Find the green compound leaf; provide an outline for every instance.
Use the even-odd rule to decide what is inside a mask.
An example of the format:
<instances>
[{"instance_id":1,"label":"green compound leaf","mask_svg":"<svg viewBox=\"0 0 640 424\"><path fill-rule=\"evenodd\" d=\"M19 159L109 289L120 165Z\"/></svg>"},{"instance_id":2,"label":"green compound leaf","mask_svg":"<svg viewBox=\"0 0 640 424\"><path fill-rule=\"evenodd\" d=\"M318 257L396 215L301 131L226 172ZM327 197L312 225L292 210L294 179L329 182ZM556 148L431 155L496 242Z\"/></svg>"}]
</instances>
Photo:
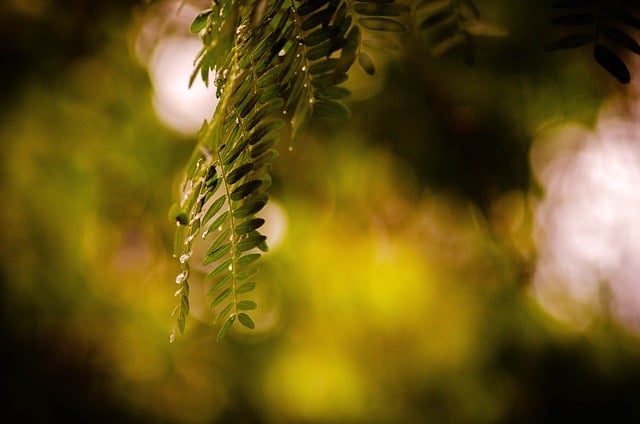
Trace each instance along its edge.
<instances>
[{"instance_id":1,"label":"green compound leaf","mask_svg":"<svg viewBox=\"0 0 640 424\"><path fill-rule=\"evenodd\" d=\"M233 212L234 218L243 218L254 215L261 210L266 205L266 201L257 201L250 203L245 203L244 205L237 208Z\"/></svg>"},{"instance_id":2,"label":"green compound leaf","mask_svg":"<svg viewBox=\"0 0 640 424\"><path fill-rule=\"evenodd\" d=\"M315 104L315 113L319 116L334 118L346 119L350 118L350 112L348 108L340 102L332 100L317 100Z\"/></svg>"},{"instance_id":3,"label":"green compound leaf","mask_svg":"<svg viewBox=\"0 0 640 424\"><path fill-rule=\"evenodd\" d=\"M261 254L257 253L253 253L255 254L250 254L243 256L237 261L239 266L245 266L253 263L258 260L261 256Z\"/></svg>"},{"instance_id":4,"label":"green compound leaf","mask_svg":"<svg viewBox=\"0 0 640 424\"><path fill-rule=\"evenodd\" d=\"M236 314L232 314L234 315L229 316L225 322L221 327L217 335L216 340L219 341L223 339L234 323L236 318Z\"/></svg>"},{"instance_id":5,"label":"green compound leaf","mask_svg":"<svg viewBox=\"0 0 640 424\"><path fill-rule=\"evenodd\" d=\"M256 283L250 282L249 283L245 283L238 287L236 291L237 294L243 294L248 293L254 290L256 286Z\"/></svg>"},{"instance_id":6,"label":"green compound leaf","mask_svg":"<svg viewBox=\"0 0 640 424\"><path fill-rule=\"evenodd\" d=\"M268 247L267 239L260 231L266 220L257 216L269 200L267 191L271 185L270 165L279 156L275 144L283 134L292 147L314 117L350 118L350 111L346 101L351 94L343 85L348 79L347 73L355 62L369 75L377 73L373 56L366 52L363 39L383 50L388 47L399 48L399 42L391 35L408 30L406 18L411 11L410 7L394 0L265 0L259 3L263 10L230 0L219 0L196 16L188 29L201 37L203 47L194 60L195 68L189 83L199 74L205 81L214 70L218 104L210 120L204 122L192 155L187 164L179 202L170 210L170 217L177 223L174 253L181 263L180 301L175 314L179 328L183 330L188 310L188 277L194 241L198 237L208 242L199 270L203 267L212 309L224 305L214 322L222 324L217 338L222 339L237 319L250 328L256 327L252 317L241 311L256 309L254 300L237 298L255 291L256 264Z\"/></svg>"},{"instance_id":7,"label":"green compound leaf","mask_svg":"<svg viewBox=\"0 0 640 424\"><path fill-rule=\"evenodd\" d=\"M242 199L248 196L256 191L264 183L260 180L253 180L243 184L233 190L230 195L231 200L237 201Z\"/></svg>"},{"instance_id":8,"label":"green compound leaf","mask_svg":"<svg viewBox=\"0 0 640 424\"><path fill-rule=\"evenodd\" d=\"M207 9L207 10L200 12L194 19L191 24L189 29L191 33L198 33L206 27L209 16L213 13L213 9Z\"/></svg>"},{"instance_id":9,"label":"green compound leaf","mask_svg":"<svg viewBox=\"0 0 640 424\"><path fill-rule=\"evenodd\" d=\"M216 292L223 287L232 279L233 275L233 274L230 273L225 275L225 276L221 278L208 290L207 295L211 296Z\"/></svg>"},{"instance_id":10,"label":"green compound leaf","mask_svg":"<svg viewBox=\"0 0 640 424\"><path fill-rule=\"evenodd\" d=\"M231 242L230 242L218 247L211 252L206 255L202 263L205 265L212 263L230 253L232 246Z\"/></svg>"},{"instance_id":11,"label":"green compound leaf","mask_svg":"<svg viewBox=\"0 0 640 424\"><path fill-rule=\"evenodd\" d=\"M262 218L253 218L246 220L237 225L235 230L237 235L243 235L255 230L261 227L266 221Z\"/></svg>"},{"instance_id":12,"label":"green compound leaf","mask_svg":"<svg viewBox=\"0 0 640 424\"><path fill-rule=\"evenodd\" d=\"M249 268L237 272L236 276L236 280L239 281L244 281L249 279L255 276L258 272L257 268Z\"/></svg>"},{"instance_id":13,"label":"green compound leaf","mask_svg":"<svg viewBox=\"0 0 640 424\"><path fill-rule=\"evenodd\" d=\"M266 237L260 234L256 233L256 234L245 238L237 244L237 251L242 252L247 251L257 247L266 241Z\"/></svg>"},{"instance_id":14,"label":"green compound leaf","mask_svg":"<svg viewBox=\"0 0 640 424\"><path fill-rule=\"evenodd\" d=\"M216 214L217 214L225 203L225 197L221 196L213 202L211 206L208 209L204 216L203 221L203 222L207 222Z\"/></svg>"},{"instance_id":15,"label":"green compound leaf","mask_svg":"<svg viewBox=\"0 0 640 424\"><path fill-rule=\"evenodd\" d=\"M205 281L209 281L218 276L227 270L229 270L230 266L232 263L232 258L228 258L206 275L205 280Z\"/></svg>"},{"instance_id":16,"label":"green compound leaf","mask_svg":"<svg viewBox=\"0 0 640 424\"><path fill-rule=\"evenodd\" d=\"M257 304L253 301L249 300L243 300L239 302L238 303L237 308L240 310L253 310L257 308Z\"/></svg>"},{"instance_id":17,"label":"green compound leaf","mask_svg":"<svg viewBox=\"0 0 640 424\"><path fill-rule=\"evenodd\" d=\"M230 172L227 178L228 184L233 184L237 182L255 168L252 163L244 163Z\"/></svg>"},{"instance_id":18,"label":"green compound leaf","mask_svg":"<svg viewBox=\"0 0 640 424\"><path fill-rule=\"evenodd\" d=\"M233 307L233 303L228 303L220 312L216 317L213 322L215 324L219 323L222 319L229 316L229 314Z\"/></svg>"},{"instance_id":19,"label":"green compound leaf","mask_svg":"<svg viewBox=\"0 0 640 424\"><path fill-rule=\"evenodd\" d=\"M255 327L255 323L252 317L248 314L243 312L238 314L238 320L246 327L250 329L254 329Z\"/></svg>"},{"instance_id":20,"label":"green compound leaf","mask_svg":"<svg viewBox=\"0 0 640 424\"><path fill-rule=\"evenodd\" d=\"M232 288L229 287L223 291L211 302L210 307L212 308L214 307L230 296L232 292Z\"/></svg>"}]
</instances>

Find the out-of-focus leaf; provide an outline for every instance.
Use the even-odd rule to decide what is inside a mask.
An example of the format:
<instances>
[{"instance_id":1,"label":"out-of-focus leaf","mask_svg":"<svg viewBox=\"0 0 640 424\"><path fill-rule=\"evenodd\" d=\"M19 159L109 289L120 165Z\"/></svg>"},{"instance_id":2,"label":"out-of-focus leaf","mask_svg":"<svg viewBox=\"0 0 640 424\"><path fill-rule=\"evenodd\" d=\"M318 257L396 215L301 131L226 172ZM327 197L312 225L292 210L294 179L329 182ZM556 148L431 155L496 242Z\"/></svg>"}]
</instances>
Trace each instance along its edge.
<instances>
[{"instance_id":1,"label":"out-of-focus leaf","mask_svg":"<svg viewBox=\"0 0 640 424\"><path fill-rule=\"evenodd\" d=\"M360 65L363 69L368 75L374 75L375 73L375 66L372 59L370 55L365 52L362 51L358 56L358 61Z\"/></svg>"},{"instance_id":2,"label":"out-of-focus leaf","mask_svg":"<svg viewBox=\"0 0 640 424\"><path fill-rule=\"evenodd\" d=\"M599 44L594 47L594 56L596 61L605 69L619 81L624 84L630 82L630 73L628 68L618 55L617 55L606 46Z\"/></svg>"},{"instance_id":3,"label":"out-of-focus leaf","mask_svg":"<svg viewBox=\"0 0 640 424\"><path fill-rule=\"evenodd\" d=\"M640 31L640 19L637 18L629 12L621 9L613 5L605 4L603 7L603 11L610 17L624 24L634 28Z\"/></svg>"},{"instance_id":4,"label":"out-of-focus leaf","mask_svg":"<svg viewBox=\"0 0 640 424\"><path fill-rule=\"evenodd\" d=\"M636 54L640 54L640 45L630 36L626 33L614 27L603 25L601 28L601 33L610 40L626 48Z\"/></svg>"},{"instance_id":5,"label":"out-of-focus leaf","mask_svg":"<svg viewBox=\"0 0 640 424\"><path fill-rule=\"evenodd\" d=\"M169 218L180 225L188 225L188 217L185 211L177 203L173 203L169 211Z\"/></svg>"},{"instance_id":6,"label":"out-of-focus leaf","mask_svg":"<svg viewBox=\"0 0 640 424\"><path fill-rule=\"evenodd\" d=\"M392 19L386 18L377 17L375 18L362 18L358 19L359 24L366 28L370 30L378 31L395 32L404 32L408 31L408 27L403 23Z\"/></svg>"},{"instance_id":7,"label":"out-of-focus leaf","mask_svg":"<svg viewBox=\"0 0 640 424\"><path fill-rule=\"evenodd\" d=\"M319 116L325 117L347 119L351 117L350 112L348 108L343 104L337 101L331 100L316 100L314 107L314 113Z\"/></svg>"},{"instance_id":8,"label":"out-of-focus leaf","mask_svg":"<svg viewBox=\"0 0 640 424\"><path fill-rule=\"evenodd\" d=\"M548 44L545 48L546 51L549 52L562 49L566 49L578 47L589 43L593 41L595 37L593 33L580 33L566 36L552 43Z\"/></svg>"}]
</instances>

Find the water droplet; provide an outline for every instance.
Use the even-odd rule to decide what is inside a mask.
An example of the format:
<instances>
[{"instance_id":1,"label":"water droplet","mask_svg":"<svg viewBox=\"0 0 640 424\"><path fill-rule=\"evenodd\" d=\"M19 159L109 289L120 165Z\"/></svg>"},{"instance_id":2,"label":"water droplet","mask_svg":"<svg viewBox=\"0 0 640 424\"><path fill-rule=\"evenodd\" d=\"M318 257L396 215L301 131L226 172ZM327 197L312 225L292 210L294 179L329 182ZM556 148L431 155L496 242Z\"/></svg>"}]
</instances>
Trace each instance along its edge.
<instances>
[{"instance_id":1,"label":"water droplet","mask_svg":"<svg viewBox=\"0 0 640 424\"><path fill-rule=\"evenodd\" d=\"M283 115L287 115L287 110L283 110L282 113Z\"/></svg>"},{"instance_id":2,"label":"water droplet","mask_svg":"<svg viewBox=\"0 0 640 424\"><path fill-rule=\"evenodd\" d=\"M310 104L312 104L316 101L315 100L314 98L310 98L309 101Z\"/></svg>"},{"instance_id":3,"label":"water droplet","mask_svg":"<svg viewBox=\"0 0 640 424\"><path fill-rule=\"evenodd\" d=\"M169 342L172 343L175 341L175 332L172 332L169 337Z\"/></svg>"},{"instance_id":4,"label":"water droplet","mask_svg":"<svg viewBox=\"0 0 640 424\"><path fill-rule=\"evenodd\" d=\"M293 146L289 146L288 149L290 152L293 151Z\"/></svg>"},{"instance_id":5,"label":"water droplet","mask_svg":"<svg viewBox=\"0 0 640 424\"><path fill-rule=\"evenodd\" d=\"M177 275L175 280L176 284L181 284L187 279L189 272L186 270Z\"/></svg>"},{"instance_id":6,"label":"water droplet","mask_svg":"<svg viewBox=\"0 0 640 424\"><path fill-rule=\"evenodd\" d=\"M306 65L304 66L302 66L301 70L302 72L306 72L307 68Z\"/></svg>"},{"instance_id":7,"label":"water droplet","mask_svg":"<svg viewBox=\"0 0 640 424\"><path fill-rule=\"evenodd\" d=\"M303 85L304 88L307 88L308 86L307 82L306 84L305 82Z\"/></svg>"},{"instance_id":8,"label":"water droplet","mask_svg":"<svg viewBox=\"0 0 640 424\"><path fill-rule=\"evenodd\" d=\"M228 267L229 272L230 271L233 271L233 264L230 264Z\"/></svg>"},{"instance_id":9,"label":"water droplet","mask_svg":"<svg viewBox=\"0 0 640 424\"><path fill-rule=\"evenodd\" d=\"M179 259L179 262L183 264L187 262L191 256L192 254L192 252L190 250L189 252L182 254Z\"/></svg>"},{"instance_id":10,"label":"water droplet","mask_svg":"<svg viewBox=\"0 0 640 424\"><path fill-rule=\"evenodd\" d=\"M222 232L223 228L221 224L218 228L218 231L221 232Z\"/></svg>"},{"instance_id":11,"label":"water droplet","mask_svg":"<svg viewBox=\"0 0 640 424\"><path fill-rule=\"evenodd\" d=\"M204 231L203 231L201 235L202 239L206 239L207 235L208 237L209 231L210 230L206 230Z\"/></svg>"},{"instance_id":12,"label":"water droplet","mask_svg":"<svg viewBox=\"0 0 640 424\"><path fill-rule=\"evenodd\" d=\"M176 297L182 292L183 288L184 287L180 287L174 294L174 297Z\"/></svg>"}]
</instances>

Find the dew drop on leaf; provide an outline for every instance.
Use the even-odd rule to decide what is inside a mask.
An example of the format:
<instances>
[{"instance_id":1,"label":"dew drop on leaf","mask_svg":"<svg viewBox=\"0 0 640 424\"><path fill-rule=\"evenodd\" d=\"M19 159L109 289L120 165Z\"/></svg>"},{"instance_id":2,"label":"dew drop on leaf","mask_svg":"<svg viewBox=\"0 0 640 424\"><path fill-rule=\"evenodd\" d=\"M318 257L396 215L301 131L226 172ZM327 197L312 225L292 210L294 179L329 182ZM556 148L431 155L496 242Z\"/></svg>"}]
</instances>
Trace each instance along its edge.
<instances>
[{"instance_id":1,"label":"dew drop on leaf","mask_svg":"<svg viewBox=\"0 0 640 424\"><path fill-rule=\"evenodd\" d=\"M177 275L175 280L176 284L181 284L187 279L188 275L188 271L185 270Z\"/></svg>"}]
</instances>

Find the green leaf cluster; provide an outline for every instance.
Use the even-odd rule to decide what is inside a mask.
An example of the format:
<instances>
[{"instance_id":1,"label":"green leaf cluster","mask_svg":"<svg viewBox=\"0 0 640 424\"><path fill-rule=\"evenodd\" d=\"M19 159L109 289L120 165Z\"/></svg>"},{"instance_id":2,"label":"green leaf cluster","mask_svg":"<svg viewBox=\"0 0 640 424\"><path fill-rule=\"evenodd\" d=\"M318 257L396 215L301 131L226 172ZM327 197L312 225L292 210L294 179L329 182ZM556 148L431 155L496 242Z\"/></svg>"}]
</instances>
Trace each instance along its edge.
<instances>
[{"instance_id":1,"label":"green leaf cluster","mask_svg":"<svg viewBox=\"0 0 640 424\"><path fill-rule=\"evenodd\" d=\"M471 0L419 0L415 7L414 14L418 32L423 36L430 54L434 57L438 57L454 49L458 48L462 50L466 63L472 65L475 61L475 55L474 36L504 36L507 32L495 24L486 21L482 18L479 10Z\"/></svg>"},{"instance_id":2,"label":"green leaf cluster","mask_svg":"<svg viewBox=\"0 0 640 424\"><path fill-rule=\"evenodd\" d=\"M173 313L177 323L173 335L184 332L189 311L189 282L194 238L201 237L209 242L202 264L209 270L204 280L210 285L211 308L216 309L220 340L238 322L248 328L255 328L255 321L248 311L257 308L257 303L250 298L256 285L256 266L262 254L267 251L267 238L260 232L265 220L258 215L268 202L271 164L278 155L275 144L283 135L292 149L314 116L343 119L351 117L347 101L351 93L344 85L355 62L369 75L375 74L376 67L368 49L391 51L400 50L399 35L417 26L415 36L426 36L430 52L439 55L461 45L468 63L473 63L473 36L502 36L506 32L482 19L472 0L418 0L407 4L388 0L216 0L193 20L189 30L201 36L203 47L196 57L191 83L199 76L206 83L213 77L219 102L210 121L205 121L198 135L198 142L187 164L180 199L171 209L170 215L176 226L174 253L182 268L176 278L178 303ZM555 25L580 29L547 46L549 51L576 47L593 42L595 60L622 83L630 80L628 67L610 45L640 54L640 48L628 30L640 30L640 22L630 11L638 7L630 1L561 0L553 7L570 10L551 21Z\"/></svg>"},{"instance_id":3,"label":"green leaf cluster","mask_svg":"<svg viewBox=\"0 0 640 424\"><path fill-rule=\"evenodd\" d=\"M278 155L274 145L284 133L288 135L290 146L294 144L314 116L345 119L351 115L346 101L351 93L341 85L347 80L349 70L358 57L360 65L369 73L374 73L372 60L361 49L363 31L385 33L406 31L408 26L396 18L410 8L390 1L310 0L297 1L271 0L220 0L197 15L190 26L191 31L200 35L204 46L196 57L191 83L199 76L206 84L213 74L219 102L211 120L204 123L198 135L198 143L186 167L180 201L171 208L170 215L176 225L174 253L182 266L176 279L178 303L172 315L176 317L175 333L184 333L189 310L189 277L194 238L201 237L210 243L202 261L209 270L204 280L209 284L210 306L218 311L215 322L220 324L218 339L224 337L237 321L249 328L255 328L255 321L249 312L257 307L256 301L248 298L256 286L256 264L267 248L267 238L260 232L265 220L257 215L267 205L271 163Z\"/></svg>"},{"instance_id":4,"label":"green leaf cluster","mask_svg":"<svg viewBox=\"0 0 640 424\"><path fill-rule=\"evenodd\" d=\"M576 48L592 43L592 52L594 60L604 69L621 83L625 84L630 82L631 78L629 68L621 56L620 50L640 55L640 45L631 34L640 30L640 19L634 15L632 11L638 12L638 2L631 0L612 1L574 0L562 0L554 3L553 7L562 11L551 20L552 24L565 28L570 28L569 33L545 46L547 51L553 51Z\"/></svg>"}]
</instances>

